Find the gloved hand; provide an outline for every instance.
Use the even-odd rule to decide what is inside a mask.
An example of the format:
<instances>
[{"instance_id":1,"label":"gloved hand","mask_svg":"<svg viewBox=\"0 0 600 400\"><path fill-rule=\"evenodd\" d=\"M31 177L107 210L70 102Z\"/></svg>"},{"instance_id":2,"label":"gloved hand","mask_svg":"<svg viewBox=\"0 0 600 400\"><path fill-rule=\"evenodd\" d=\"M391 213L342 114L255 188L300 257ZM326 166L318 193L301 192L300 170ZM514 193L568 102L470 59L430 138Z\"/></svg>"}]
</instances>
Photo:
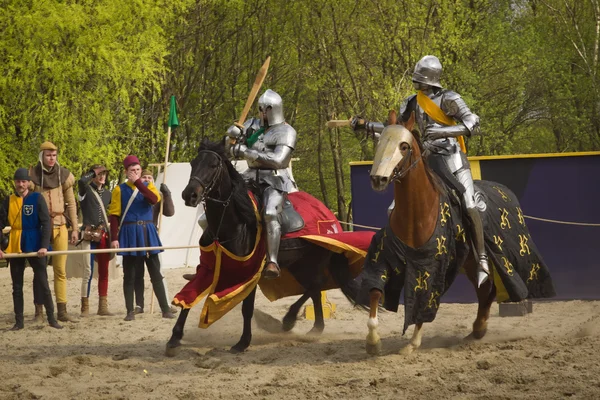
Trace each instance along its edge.
<instances>
[{"instance_id":1,"label":"gloved hand","mask_svg":"<svg viewBox=\"0 0 600 400\"><path fill-rule=\"evenodd\" d=\"M83 174L82 177L82 178L86 180L90 180L97 176L96 175L95 171L92 169L90 169L90 170Z\"/></svg>"},{"instance_id":2,"label":"gloved hand","mask_svg":"<svg viewBox=\"0 0 600 400\"><path fill-rule=\"evenodd\" d=\"M247 146L241 143L237 143L231 147L231 154L234 158L238 158L243 157L248 148L247 147Z\"/></svg>"},{"instance_id":3,"label":"gloved hand","mask_svg":"<svg viewBox=\"0 0 600 400\"><path fill-rule=\"evenodd\" d=\"M165 196L170 196L171 194L170 190L169 189L166 184L162 183L161 182L159 190Z\"/></svg>"},{"instance_id":4,"label":"gloved hand","mask_svg":"<svg viewBox=\"0 0 600 400\"><path fill-rule=\"evenodd\" d=\"M241 128L234 124L229 127L227 131L227 136L228 136L232 139L236 139L236 140L245 135L245 128L243 127Z\"/></svg>"},{"instance_id":5,"label":"gloved hand","mask_svg":"<svg viewBox=\"0 0 600 400\"><path fill-rule=\"evenodd\" d=\"M350 126L351 126L354 131L361 131L366 129L366 125L368 122L360 116L354 116L351 120Z\"/></svg>"}]
</instances>

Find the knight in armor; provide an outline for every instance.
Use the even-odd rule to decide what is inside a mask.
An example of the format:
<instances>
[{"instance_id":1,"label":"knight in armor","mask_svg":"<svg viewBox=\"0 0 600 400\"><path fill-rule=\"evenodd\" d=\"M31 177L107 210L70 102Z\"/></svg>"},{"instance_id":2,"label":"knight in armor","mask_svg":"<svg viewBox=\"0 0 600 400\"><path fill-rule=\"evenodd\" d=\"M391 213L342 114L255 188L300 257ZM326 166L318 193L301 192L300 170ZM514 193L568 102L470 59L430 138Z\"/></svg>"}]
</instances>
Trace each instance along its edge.
<instances>
[{"instance_id":1,"label":"knight in armor","mask_svg":"<svg viewBox=\"0 0 600 400\"><path fill-rule=\"evenodd\" d=\"M264 277L268 279L274 279L280 276L280 270L277 259L281 236L280 214L282 213L286 193L296 189L296 185L289 173L288 169L296 143L297 134L294 128L285 122L282 98L274 91L269 89L258 99L259 118L253 118L246 121L243 126L233 125L228 129L227 134L230 138L236 139L236 143L230 147L230 153L234 158L246 160L249 168L243 173L244 179L252 186L258 189L261 197L263 208L263 217L267 242L267 262L264 269Z\"/></svg>"},{"instance_id":2,"label":"knight in armor","mask_svg":"<svg viewBox=\"0 0 600 400\"><path fill-rule=\"evenodd\" d=\"M415 118L425 151L427 163L442 179L461 192L463 203L470 222L471 234L478 260L478 284L480 285L488 279L490 273L484 240L483 224L478 210L476 206L474 185L469 163L457 139L464 135L469 137L473 134L479 134L479 117L472 112L458 93L443 88L440 83L442 65L437 57L428 54L417 62L412 76L413 86L419 92L406 98L400 108L399 114L402 121L407 122L414 111ZM380 122L369 122L355 116L351 124L354 130L364 130L375 138L379 137L384 128L384 124Z\"/></svg>"}]
</instances>

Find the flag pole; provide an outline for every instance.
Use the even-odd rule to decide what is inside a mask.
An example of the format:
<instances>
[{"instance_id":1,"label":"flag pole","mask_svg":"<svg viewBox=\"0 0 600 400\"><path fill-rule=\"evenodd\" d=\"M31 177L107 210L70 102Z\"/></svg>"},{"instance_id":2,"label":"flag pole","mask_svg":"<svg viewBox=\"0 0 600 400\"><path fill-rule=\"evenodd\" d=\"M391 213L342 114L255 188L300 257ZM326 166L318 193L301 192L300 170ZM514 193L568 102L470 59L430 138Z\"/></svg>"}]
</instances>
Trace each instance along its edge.
<instances>
[{"instance_id":1,"label":"flag pole","mask_svg":"<svg viewBox=\"0 0 600 400\"><path fill-rule=\"evenodd\" d=\"M163 176L162 183L166 184L167 174L167 166L169 158L170 143L172 128L179 126L179 123L176 111L176 100L173 94L170 99L170 106L167 136L165 155L165 160L163 166ZM160 212L158 218L158 234L160 239L160 234L162 227L162 221L164 205L164 199L161 192ZM150 313L153 314L154 312L154 291L152 287L151 294L151 302Z\"/></svg>"}]
</instances>

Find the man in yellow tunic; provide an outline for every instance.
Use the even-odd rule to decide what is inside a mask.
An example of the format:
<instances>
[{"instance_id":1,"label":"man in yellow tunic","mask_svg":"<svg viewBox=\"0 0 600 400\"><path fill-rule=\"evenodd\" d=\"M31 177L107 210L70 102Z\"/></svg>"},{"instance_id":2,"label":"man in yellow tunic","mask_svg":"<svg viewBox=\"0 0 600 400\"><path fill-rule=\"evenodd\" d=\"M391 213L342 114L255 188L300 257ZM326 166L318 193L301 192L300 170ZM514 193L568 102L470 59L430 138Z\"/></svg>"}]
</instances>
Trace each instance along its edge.
<instances>
[{"instance_id":1,"label":"man in yellow tunic","mask_svg":"<svg viewBox=\"0 0 600 400\"><path fill-rule=\"evenodd\" d=\"M40 146L39 161L35 166L30 168L29 173L31 180L30 190L42 193L46 201L53 226L51 243L54 251L68 251L69 238L72 245L78 241L78 228L76 205L73 189L75 178L69 170L59 165L57 158L58 149L53 143L46 141ZM67 290L66 267L67 255L52 256L52 262L54 273L54 287L58 312L58 320L68 322L76 322L67 314ZM36 319L41 319L43 311L43 300L36 297L34 301L36 305ZM71 225L72 231L69 237L67 222Z\"/></svg>"}]
</instances>

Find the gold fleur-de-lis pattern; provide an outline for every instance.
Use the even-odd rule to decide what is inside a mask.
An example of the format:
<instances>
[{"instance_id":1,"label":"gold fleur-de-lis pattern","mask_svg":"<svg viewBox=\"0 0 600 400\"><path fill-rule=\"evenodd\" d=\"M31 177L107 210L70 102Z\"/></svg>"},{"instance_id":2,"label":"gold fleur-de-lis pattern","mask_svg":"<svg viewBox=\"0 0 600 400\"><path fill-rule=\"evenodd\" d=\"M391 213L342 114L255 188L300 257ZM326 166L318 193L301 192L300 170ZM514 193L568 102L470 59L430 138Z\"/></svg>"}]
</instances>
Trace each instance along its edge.
<instances>
[{"instance_id":1,"label":"gold fleur-de-lis pattern","mask_svg":"<svg viewBox=\"0 0 600 400\"><path fill-rule=\"evenodd\" d=\"M534 263L533 262L532 267L529 273L529 277L527 280L527 284L535 279L538 279L538 272L540 269L541 268L539 263Z\"/></svg>"},{"instance_id":2,"label":"gold fleur-de-lis pattern","mask_svg":"<svg viewBox=\"0 0 600 400\"><path fill-rule=\"evenodd\" d=\"M530 251L528 244L528 239L525 235L519 234L520 248L519 254L522 256L528 255L531 254Z\"/></svg>"},{"instance_id":3,"label":"gold fleur-de-lis pattern","mask_svg":"<svg viewBox=\"0 0 600 400\"><path fill-rule=\"evenodd\" d=\"M519 223L523 226L525 226L525 221L523 213L521 208L520 207L516 207Z\"/></svg>"},{"instance_id":4,"label":"gold fleur-de-lis pattern","mask_svg":"<svg viewBox=\"0 0 600 400\"><path fill-rule=\"evenodd\" d=\"M505 208L499 208L500 213L501 211L500 221L500 225L501 229L511 229L509 218L508 219L509 214L508 210Z\"/></svg>"},{"instance_id":5,"label":"gold fleur-de-lis pattern","mask_svg":"<svg viewBox=\"0 0 600 400\"><path fill-rule=\"evenodd\" d=\"M456 227L457 228L456 239L457 242L461 242L466 243L466 233L464 228L459 224L457 224Z\"/></svg>"},{"instance_id":6,"label":"gold fleur-de-lis pattern","mask_svg":"<svg viewBox=\"0 0 600 400\"><path fill-rule=\"evenodd\" d=\"M377 247L377 251L376 251L371 259L372 261L377 262L380 254L384 249L384 243L386 236L387 232L384 230L381 238Z\"/></svg>"},{"instance_id":7,"label":"gold fleur-de-lis pattern","mask_svg":"<svg viewBox=\"0 0 600 400\"><path fill-rule=\"evenodd\" d=\"M506 270L506 271L509 276L513 276L514 274L514 269L512 264L506 257L502 256L503 265Z\"/></svg>"},{"instance_id":8,"label":"gold fleur-de-lis pattern","mask_svg":"<svg viewBox=\"0 0 600 400\"><path fill-rule=\"evenodd\" d=\"M509 202L510 200L510 199L506 193L500 188L496 186L492 187L495 189L496 189L501 196L502 198L505 202Z\"/></svg>"},{"instance_id":9,"label":"gold fleur-de-lis pattern","mask_svg":"<svg viewBox=\"0 0 600 400\"><path fill-rule=\"evenodd\" d=\"M419 275L416 279L417 285L414 286L414 290L415 292L419 290L427 291L428 289L428 284L427 280L430 276L430 275L426 270L423 274L420 270Z\"/></svg>"},{"instance_id":10,"label":"gold fleur-de-lis pattern","mask_svg":"<svg viewBox=\"0 0 600 400\"><path fill-rule=\"evenodd\" d=\"M442 235L441 237L437 238L436 237L437 247L437 252L435 255L435 259L438 259L438 257L444 254L447 254L448 252L446 245L447 238L446 237Z\"/></svg>"},{"instance_id":11,"label":"gold fleur-de-lis pattern","mask_svg":"<svg viewBox=\"0 0 600 400\"><path fill-rule=\"evenodd\" d=\"M445 202L444 203L440 203L440 223L442 227L446 224L451 217L449 204Z\"/></svg>"},{"instance_id":12,"label":"gold fleur-de-lis pattern","mask_svg":"<svg viewBox=\"0 0 600 400\"><path fill-rule=\"evenodd\" d=\"M493 238L496 245L500 251L503 251L502 245L504 241L503 241L501 237L496 235L493 235Z\"/></svg>"},{"instance_id":13,"label":"gold fleur-de-lis pattern","mask_svg":"<svg viewBox=\"0 0 600 400\"><path fill-rule=\"evenodd\" d=\"M388 272L386 268L381 276L381 280L384 282L387 282L388 280Z\"/></svg>"},{"instance_id":14,"label":"gold fleur-de-lis pattern","mask_svg":"<svg viewBox=\"0 0 600 400\"><path fill-rule=\"evenodd\" d=\"M439 308L439 299L441 295L439 291L432 291L430 294L430 296L427 307L425 308L430 308L428 309L435 308L435 309Z\"/></svg>"}]
</instances>

